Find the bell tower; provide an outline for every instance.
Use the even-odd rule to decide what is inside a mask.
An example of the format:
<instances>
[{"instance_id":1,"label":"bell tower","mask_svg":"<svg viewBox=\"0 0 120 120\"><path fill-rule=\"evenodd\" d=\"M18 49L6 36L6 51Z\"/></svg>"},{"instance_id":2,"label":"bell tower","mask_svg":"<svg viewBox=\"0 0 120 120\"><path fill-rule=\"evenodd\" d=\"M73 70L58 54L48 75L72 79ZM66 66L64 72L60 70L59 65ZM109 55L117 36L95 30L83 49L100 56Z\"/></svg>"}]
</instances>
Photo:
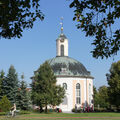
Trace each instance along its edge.
<instances>
[{"instance_id":1,"label":"bell tower","mask_svg":"<svg viewBox=\"0 0 120 120\"><path fill-rule=\"evenodd\" d=\"M63 18L61 18L62 22L60 23L61 25L61 33L57 39L56 42L56 48L57 54L56 52L57 55L55 56L63 56L61 57L65 56L68 56L68 41L67 37L63 34Z\"/></svg>"}]
</instances>

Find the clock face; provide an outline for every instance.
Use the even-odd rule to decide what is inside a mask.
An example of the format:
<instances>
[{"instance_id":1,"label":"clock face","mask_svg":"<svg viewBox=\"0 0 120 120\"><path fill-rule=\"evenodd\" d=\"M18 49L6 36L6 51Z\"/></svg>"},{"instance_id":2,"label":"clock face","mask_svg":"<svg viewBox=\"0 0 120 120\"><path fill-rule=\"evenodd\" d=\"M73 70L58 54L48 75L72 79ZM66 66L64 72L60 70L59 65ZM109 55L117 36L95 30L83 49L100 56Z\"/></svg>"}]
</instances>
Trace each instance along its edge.
<instances>
[{"instance_id":1,"label":"clock face","mask_svg":"<svg viewBox=\"0 0 120 120\"><path fill-rule=\"evenodd\" d=\"M64 39L62 39L59 41L64 42Z\"/></svg>"}]
</instances>

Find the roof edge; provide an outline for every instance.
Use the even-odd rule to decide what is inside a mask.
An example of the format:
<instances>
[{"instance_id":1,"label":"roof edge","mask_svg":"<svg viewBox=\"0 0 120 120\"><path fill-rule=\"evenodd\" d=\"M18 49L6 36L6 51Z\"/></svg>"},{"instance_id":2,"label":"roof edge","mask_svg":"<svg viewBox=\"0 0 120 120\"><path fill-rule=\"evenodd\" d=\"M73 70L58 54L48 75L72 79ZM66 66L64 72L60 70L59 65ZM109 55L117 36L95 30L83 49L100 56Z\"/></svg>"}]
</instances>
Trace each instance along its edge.
<instances>
[{"instance_id":1,"label":"roof edge","mask_svg":"<svg viewBox=\"0 0 120 120\"><path fill-rule=\"evenodd\" d=\"M80 78L78 77L85 78L89 78L94 79L94 77L90 76L74 76L62 75L54 75L57 77L61 77L59 78L64 77L69 77Z\"/></svg>"}]
</instances>

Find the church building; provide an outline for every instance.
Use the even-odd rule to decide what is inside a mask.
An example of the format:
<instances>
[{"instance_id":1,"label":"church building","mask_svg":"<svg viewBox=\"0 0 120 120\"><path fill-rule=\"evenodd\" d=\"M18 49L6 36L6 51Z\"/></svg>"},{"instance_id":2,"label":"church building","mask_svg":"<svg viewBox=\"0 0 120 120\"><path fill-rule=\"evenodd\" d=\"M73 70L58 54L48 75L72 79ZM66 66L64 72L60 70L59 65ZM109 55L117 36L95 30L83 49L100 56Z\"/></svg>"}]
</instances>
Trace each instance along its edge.
<instances>
[{"instance_id":1,"label":"church building","mask_svg":"<svg viewBox=\"0 0 120 120\"><path fill-rule=\"evenodd\" d=\"M63 25L61 28L61 33L57 39L56 42L56 57L49 60L48 61L55 75L57 80L57 84L62 86L65 88L66 94L65 92L65 97L63 101L58 107L62 109L62 111L71 112L73 108L75 108L76 105L78 109L90 106L90 107L93 106L93 79L94 79L91 75L89 71L87 70L83 64L73 58L69 57L68 52L68 40L64 33L63 32Z\"/></svg>"}]
</instances>

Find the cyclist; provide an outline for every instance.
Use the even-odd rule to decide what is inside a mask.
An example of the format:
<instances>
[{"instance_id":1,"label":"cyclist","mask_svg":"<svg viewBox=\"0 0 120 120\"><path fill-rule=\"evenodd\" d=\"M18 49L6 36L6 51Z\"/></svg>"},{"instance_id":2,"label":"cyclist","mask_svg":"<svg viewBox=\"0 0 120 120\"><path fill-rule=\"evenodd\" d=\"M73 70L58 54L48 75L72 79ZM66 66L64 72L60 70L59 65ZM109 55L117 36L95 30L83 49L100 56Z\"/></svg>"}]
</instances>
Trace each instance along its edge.
<instances>
[{"instance_id":1,"label":"cyclist","mask_svg":"<svg viewBox=\"0 0 120 120\"><path fill-rule=\"evenodd\" d=\"M13 108L12 106L11 110L12 118L15 114L16 108L16 104L14 102Z\"/></svg>"}]
</instances>

